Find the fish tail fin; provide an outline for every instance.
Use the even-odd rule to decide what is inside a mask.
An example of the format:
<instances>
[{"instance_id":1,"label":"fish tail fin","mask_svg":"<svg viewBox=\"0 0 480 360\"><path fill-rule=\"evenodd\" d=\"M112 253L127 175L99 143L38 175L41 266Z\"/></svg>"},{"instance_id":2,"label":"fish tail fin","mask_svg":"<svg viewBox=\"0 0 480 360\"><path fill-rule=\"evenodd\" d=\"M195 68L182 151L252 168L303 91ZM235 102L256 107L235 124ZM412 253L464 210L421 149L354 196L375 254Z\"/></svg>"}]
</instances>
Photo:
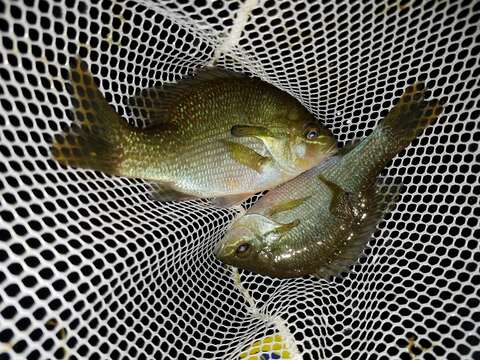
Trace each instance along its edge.
<instances>
[{"instance_id":1,"label":"fish tail fin","mask_svg":"<svg viewBox=\"0 0 480 360\"><path fill-rule=\"evenodd\" d=\"M389 112L380 125L384 129L388 129L391 135L399 144L401 148L405 147L422 131L430 125L434 124L442 112L443 108L438 100L425 101L424 97L425 87L423 83L415 83L406 89L397 105Z\"/></svg>"},{"instance_id":2,"label":"fish tail fin","mask_svg":"<svg viewBox=\"0 0 480 360\"><path fill-rule=\"evenodd\" d=\"M119 175L117 170L122 158L122 147L128 130L127 125L107 102L95 83L86 63L80 59L72 59L70 75L70 88L71 98L74 109L75 122L65 133L56 135L53 141L51 149L54 158L64 165L101 171L113 175Z\"/></svg>"}]
</instances>

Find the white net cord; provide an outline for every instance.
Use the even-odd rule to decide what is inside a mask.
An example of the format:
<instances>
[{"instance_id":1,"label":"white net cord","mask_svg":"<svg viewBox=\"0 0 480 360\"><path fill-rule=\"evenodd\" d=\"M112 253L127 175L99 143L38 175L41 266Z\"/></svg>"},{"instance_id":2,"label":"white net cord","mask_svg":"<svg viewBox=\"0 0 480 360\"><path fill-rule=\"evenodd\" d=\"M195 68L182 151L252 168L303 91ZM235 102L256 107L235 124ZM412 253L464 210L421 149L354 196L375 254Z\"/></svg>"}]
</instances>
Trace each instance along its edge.
<instances>
[{"instance_id":1,"label":"white net cord","mask_svg":"<svg viewBox=\"0 0 480 360\"><path fill-rule=\"evenodd\" d=\"M480 85L480 3L476 1L371 1L363 0L329 1L240 1L178 0L174 1L0 0L0 359L342 359L480 359L479 149ZM66 168L51 159L51 138L72 124L71 101L67 89L70 58L79 55L88 65L106 99L124 119L136 124L127 100L141 89L176 81L207 66L217 66L259 77L296 97L321 122L330 128L341 145L368 136L409 83L422 80L432 92L428 97L445 100L443 116L391 162L381 175L405 184L405 191L394 210L380 223L359 264L329 281L308 278L280 280L241 271L237 277L213 256L213 249L239 210L217 208L204 200L162 203L152 200L148 183L82 169Z\"/></svg>"}]
</instances>

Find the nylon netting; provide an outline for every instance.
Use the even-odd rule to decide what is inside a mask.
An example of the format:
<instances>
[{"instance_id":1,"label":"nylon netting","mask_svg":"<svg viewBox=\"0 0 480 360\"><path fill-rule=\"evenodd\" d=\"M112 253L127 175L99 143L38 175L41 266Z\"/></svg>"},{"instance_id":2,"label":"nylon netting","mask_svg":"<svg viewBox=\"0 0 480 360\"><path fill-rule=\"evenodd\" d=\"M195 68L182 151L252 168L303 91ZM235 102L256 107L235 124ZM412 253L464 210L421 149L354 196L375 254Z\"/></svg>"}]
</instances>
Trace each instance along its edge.
<instances>
[{"instance_id":1,"label":"nylon netting","mask_svg":"<svg viewBox=\"0 0 480 360\"><path fill-rule=\"evenodd\" d=\"M479 197L478 158L480 99L480 3L473 1L226 1L161 1L123 2L59 0L0 0L0 216L0 359L237 359L302 358L309 359L480 359ZM107 99L126 120L133 121L126 103L139 89L174 81L212 63L262 78L297 97L319 120L330 126L341 144L368 135L406 86L416 80L425 80L433 98L446 98L443 118L394 159L382 175L400 180L406 187L399 203L380 225L365 251L366 256L348 272L328 281L310 278L278 280L243 272L237 275L214 258L212 250L236 212L212 207L208 202L160 203L149 198L150 186L140 180L112 177L96 172L62 167L50 158L51 137L71 124L71 102L66 88L69 57L79 54L87 62Z\"/></svg>"}]
</instances>

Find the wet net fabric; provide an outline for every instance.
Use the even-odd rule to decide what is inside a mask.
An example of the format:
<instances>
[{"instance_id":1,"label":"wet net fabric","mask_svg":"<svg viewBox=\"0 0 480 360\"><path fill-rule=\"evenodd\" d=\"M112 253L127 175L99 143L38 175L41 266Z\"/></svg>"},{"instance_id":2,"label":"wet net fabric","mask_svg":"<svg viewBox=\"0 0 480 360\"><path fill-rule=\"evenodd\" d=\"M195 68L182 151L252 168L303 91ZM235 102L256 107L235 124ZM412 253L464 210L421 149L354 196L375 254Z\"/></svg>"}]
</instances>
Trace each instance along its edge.
<instances>
[{"instance_id":1,"label":"wet net fabric","mask_svg":"<svg viewBox=\"0 0 480 360\"><path fill-rule=\"evenodd\" d=\"M480 359L480 299L479 194L480 38L480 4L475 1L187 1L91 2L87 1L1 0L0 11L0 359L267 359L276 357L314 359ZM426 82L431 97L445 99L444 116L391 162L382 175L402 182L405 186L400 202L381 223L365 251L365 257L347 273L328 281L311 278L278 280L243 272L237 275L214 258L212 250L237 212L215 208L205 201L163 204L150 199L150 186L140 180L112 177L96 172L62 167L52 160L49 147L53 136L72 123L71 104L67 90L69 58L78 54L86 61L107 101L129 122L138 122L126 104L141 89L179 79L211 64L260 77L295 96L322 122L331 128L341 144L367 136L407 86L417 79ZM270 343L277 342L276 353L267 354ZM248 351L256 342L258 351Z\"/></svg>"}]
</instances>

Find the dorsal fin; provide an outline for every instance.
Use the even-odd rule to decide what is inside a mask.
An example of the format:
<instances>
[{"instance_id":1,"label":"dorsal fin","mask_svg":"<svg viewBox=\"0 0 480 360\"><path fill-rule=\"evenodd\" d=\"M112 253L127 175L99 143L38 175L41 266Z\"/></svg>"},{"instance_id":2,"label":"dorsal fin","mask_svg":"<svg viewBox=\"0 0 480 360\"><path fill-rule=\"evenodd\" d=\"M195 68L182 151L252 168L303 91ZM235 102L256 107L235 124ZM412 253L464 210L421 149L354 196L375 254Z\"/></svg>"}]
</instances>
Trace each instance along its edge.
<instances>
[{"instance_id":1,"label":"dorsal fin","mask_svg":"<svg viewBox=\"0 0 480 360\"><path fill-rule=\"evenodd\" d=\"M185 83L189 86L188 81L195 82L203 82L222 79L242 79L248 78L246 75L229 70L216 67L208 67L200 70L197 74L190 78L179 81L178 83Z\"/></svg>"},{"instance_id":2,"label":"dorsal fin","mask_svg":"<svg viewBox=\"0 0 480 360\"><path fill-rule=\"evenodd\" d=\"M218 68L207 68L200 71L195 75L178 81L176 83L166 84L162 86L149 88L143 90L138 94L129 99L129 104L135 117L145 120L148 127L163 125L158 128L169 128L173 126L167 124L172 122L171 117L172 109L177 105L179 100L209 82L221 80L246 79L245 75Z\"/></svg>"}]
</instances>

